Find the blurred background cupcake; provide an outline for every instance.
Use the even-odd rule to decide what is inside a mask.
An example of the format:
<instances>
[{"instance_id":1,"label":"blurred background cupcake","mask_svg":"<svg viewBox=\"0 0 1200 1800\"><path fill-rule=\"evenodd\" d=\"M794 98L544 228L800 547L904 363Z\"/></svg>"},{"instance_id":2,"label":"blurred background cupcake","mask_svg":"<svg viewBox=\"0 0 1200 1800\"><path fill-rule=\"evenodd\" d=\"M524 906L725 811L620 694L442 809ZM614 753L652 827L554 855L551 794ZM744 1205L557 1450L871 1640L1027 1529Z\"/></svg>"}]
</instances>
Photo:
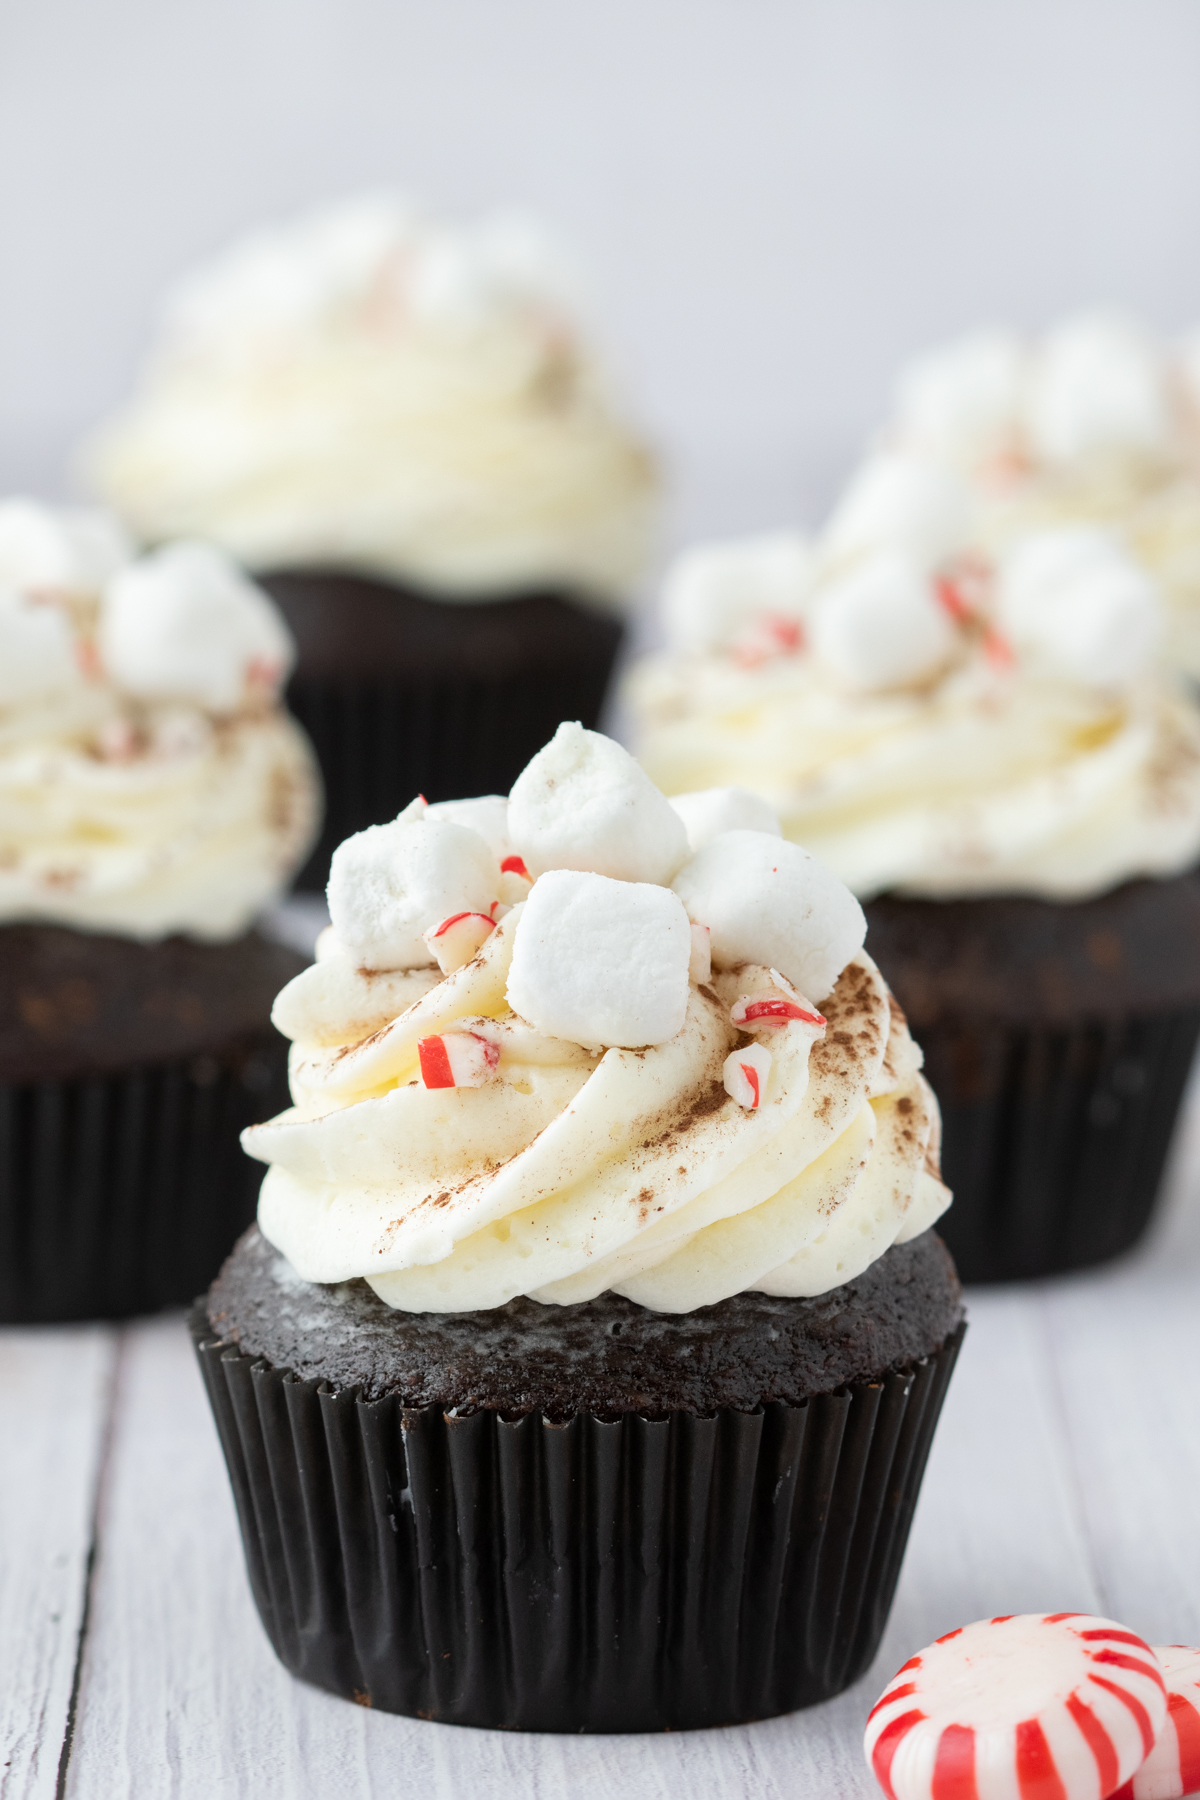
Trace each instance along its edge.
<instances>
[{"instance_id":1,"label":"blurred background cupcake","mask_svg":"<svg viewBox=\"0 0 1200 1800\"><path fill-rule=\"evenodd\" d=\"M321 886L332 847L352 831L393 814L417 790L434 799L506 789L562 716L596 722L621 636L623 610L651 549L657 482L650 454L616 409L570 270L536 224L517 214L494 214L462 227L429 217L393 195L372 195L247 235L178 285L165 307L156 342L131 401L94 439L84 457L95 485L145 544L198 535L220 545L254 573L282 607L299 647L289 701L316 746L327 790L327 827L301 881Z\"/></svg>"},{"instance_id":2,"label":"blurred background cupcake","mask_svg":"<svg viewBox=\"0 0 1200 1800\"><path fill-rule=\"evenodd\" d=\"M172 544L138 560L115 518L12 499L0 504L0 1154L0 1320L8 1322L118 1316L187 1301L217 1267L231 1228L253 1215L254 1193L237 1148L238 1129L276 1108L285 1086L284 1044L268 1024L273 992L302 962L254 930L255 916L277 898L311 845L319 823L319 783L306 739L278 700L295 652L277 607L219 551L198 543Z\"/></svg>"},{"instance_id":3,"label":"blurred background cupcake","mask_svg":"<svg viewBox=\"0 0 1200 1800\"><path fill-rule=\"evenodd\" d=\"M1157 575L1167 604L1165 649L1169 658L1192 678L1200 678L1200 332L1171 341L1158 338L1133 318L1114 310L1072 315L1039 336L997 328L974 330L907 363L900 372L882 442L944 462L966 478L981 540L995 550L1034 527L1072 522L1094 523L1117 532Z\"/></svg>"},{"instance_id":4,"label":"blurred background cupcake","mask_svg":"<svg viewBox=\"0 0 1200 1800\"><path fill-rule=\"evenodd\" d=\"M867 904L870 947L920 1036L944 1118L943 1166L957 1199L944 1231L965 1280L1038 1275L1102 1260L1136 1241L1150 1214L1200 1024L1200 709L1159 661L1165 610L1160 584L1122 538L1093 526L1063 525L1015 533L995 552L974 531L968 486L952 468L902 453L879 453L855 479L815 546L787 534L691 551L670 572L663 607L670 647L636 669L629 689L643 764L668 793L734 784L765 797L788 835L831 865Z\"/></svg>"}]
</instances>

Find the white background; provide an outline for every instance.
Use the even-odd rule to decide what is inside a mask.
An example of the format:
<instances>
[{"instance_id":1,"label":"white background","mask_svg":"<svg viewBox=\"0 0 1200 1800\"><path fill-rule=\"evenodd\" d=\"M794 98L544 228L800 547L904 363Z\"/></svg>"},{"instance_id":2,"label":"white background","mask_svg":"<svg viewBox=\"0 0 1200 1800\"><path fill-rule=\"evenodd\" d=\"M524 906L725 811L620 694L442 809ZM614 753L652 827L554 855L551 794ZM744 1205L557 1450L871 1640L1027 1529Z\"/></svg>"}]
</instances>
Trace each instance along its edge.
<instances>
[{"instance_id":1,"label":"white background","mask_svg":"<svg viewBox=\"0 0 1200 1800\"><path fill-rule=\"evenodd\" d=\"M162 282L246 222L363 186L397 182L457 212L507 200L535 205L571 240L590 271L617 363L676 472L674 532L764 524L819 507L882 404L891 370L902 353L989 314L1034 324L1078 303L1116 299L1171 327L1200 315L1200 4L1182 0L0 0L0 487L63 492L72 438L124 391Z\"/></svg>"}]
</instances>

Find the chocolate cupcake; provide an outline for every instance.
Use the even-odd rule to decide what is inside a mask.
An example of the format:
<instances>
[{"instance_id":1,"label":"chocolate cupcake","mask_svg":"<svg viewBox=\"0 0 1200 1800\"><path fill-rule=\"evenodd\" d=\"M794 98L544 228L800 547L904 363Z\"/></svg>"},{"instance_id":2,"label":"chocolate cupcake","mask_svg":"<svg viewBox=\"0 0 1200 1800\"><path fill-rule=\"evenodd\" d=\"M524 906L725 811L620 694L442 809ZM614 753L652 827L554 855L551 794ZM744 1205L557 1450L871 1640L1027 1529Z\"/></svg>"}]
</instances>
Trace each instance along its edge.
<instances>
[{"instance_id":1,"label":"chocolate cupcake","mask_svg":"<svg viewBox=\"0 0 1200 1800\"><path fill-rule=\"evenodd\" d=\"M133 562L112 521L11 501L0 504L0 1101L0 1321L7 1323L123 1316L186 1301L218 1266L231 1230L253 1217L254 1191L236 1146L240 1129L274 1109L286 1087L284 1044L268 1023L273 992L304 962L252 929L256 914L276 896L312 841L317 820L316 776L304 738L276 701L291 649L276 609L219 552L183 544Z\"/></svg>"},{"instance_id":2,"label":"chocolate cupcake","mask_svg":"<svg viewBox=\"0 0 1200 1800\"><path fill-rule=\"evenodd\" d=\"M951 1258L929 1228L950 1201L937 1168L938 1115L913 1042L863 944L864 917L850 893L806 853L738 820L682 819L615 743L565 724L502 800L424 808L346 842L335 855L318 962L283 990L273 1016L291 1038L292 1110L246 1133L246 1148L268 1165L258 1218L193 1316L193 1331L233 1483L255 1599L275 1650L296 1674L366 1705L460 1724L555 1731L664 1730L759 1718L828 1698L863 1672L882 1634L937 1414L964 1326Z\"/></svg>"},{"instance_id":3,"label":"chocolate cupcake","mask_svg":"<svg viewBox=\"0 0 1200 1800\"><path fill-rule=\"evenodd\" d=\"M327 828L301 880L323 886L332 849L344 837L396 812L418 790L435 800L507 787L564 715L596 721L620 640L623 604L648 555L656 483L649 455L616 415L562 263L530 222L500 215L464 229L426 219L398 200L374 197L255 234L185 281L175 294L137 396L88 453L95 482L142 540L198 535L222 545L256 573L284 610L300 650L288 700L316 746L327 788Z\"/></svg>"},{"instance_id":4,"label":"chocolate cupcake","mask_svg":"<svg viewBox=\"0 0 1200 1800\"><path fill-rule=\"evenodd\" d=\"M778 539L696 553L675 568L666 596L674 646L636 672L632 693L643 763L667 792L745 785L776 809L786 835L821 856L867 904L870 947L921 1038L944 1117L943 1167L957 1199L945 1233L964 1280L1038 1276L1099 1262L1136 1242L1150 1217L1200 1023L1200 893L1193 870L1200 852L1200 710L1158 663L1164 607L1153 575L1119 539L1082 526L1028 533L994 561L979 548L964 490L949 470L910 457L881 453L851 488L816 547Z\"/></svg>"}]
</instances>

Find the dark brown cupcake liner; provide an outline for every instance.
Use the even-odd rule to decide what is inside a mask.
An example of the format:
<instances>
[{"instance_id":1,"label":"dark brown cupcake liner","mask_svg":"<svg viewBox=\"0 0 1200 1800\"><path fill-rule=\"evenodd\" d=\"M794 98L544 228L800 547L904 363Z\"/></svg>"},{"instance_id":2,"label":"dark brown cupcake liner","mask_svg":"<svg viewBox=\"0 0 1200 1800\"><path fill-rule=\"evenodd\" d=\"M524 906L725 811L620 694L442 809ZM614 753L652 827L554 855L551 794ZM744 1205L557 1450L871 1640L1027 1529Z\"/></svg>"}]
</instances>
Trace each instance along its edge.
<instances>
[{"instance_id":1,"label":"dark brown cupcake liner","mask_svg":"<svg viewBox=\"0 0 1200 1800\"><path fill-rule=\"evenodd\" d=\"M303 888L323 887L332 850L348 835L393 817L419 792L432 801L508 791L523 768L566 718L596 725L623 635L622 623L577 602L567 593L533 592L485 601L437 598L407 585L334 570L277 569L259 577L282 608L299 645L299 663L288 693L288 703L313 742L326 788L324 833L298 881Z\"/></svg>"},{"instance_id":2,"label":"dark brown cupcake liner","mask_svg":"<svg viewBox=\"0 0 1200 1800\"><path fill-rule=\"evenodd\" d=\"M126 1317L188 1303L215 1276L233 1238L253 1220L262 1171L239 1148L240 1129L287 1106L286 1043L272 1032L248 1036L213 1050L91 1076L23 1083L0 1082L0 1325Z\"/></svg>"},{"instance_id":3,"label":"dark brown cupcake liner","mask_svg":"<svg viewBox=\"0 0 1200 1800\"><path fill-rule=\"evenodd\" d=\"M1146 1016L1132 1016L1054 1029L944 1020L918 1028L928 1076L939 1098L943 1118L942 1170L955 1202L938 1224L964 1282L991 1282L1047 1276L1101 1263L1131 1248L1144 1234L1152 1214L1200 1032L1200 1006Z\"/></svg>"},{"instance_id":4,"label":"dark brown cupcake liner","mask_svg":"<svg viewBox=\"0 0 1200 1800\"><path fill-rule=\"evenodd\" d=\"M396 1397L369 1402L245 1355L213 1334L202 1302L190 1323L232 1482L253 1594L265 1629L282 1663L298 1677L367 1706L461 1725L561 1732L618 1732L697 1728L773 1716L835 1696L869 1667L886 1622L936 1421L965 1327L913 1367L793 1405L770 1403L754 1411L570 1418L406 1408Z\"/></svg>"}]
</instances>

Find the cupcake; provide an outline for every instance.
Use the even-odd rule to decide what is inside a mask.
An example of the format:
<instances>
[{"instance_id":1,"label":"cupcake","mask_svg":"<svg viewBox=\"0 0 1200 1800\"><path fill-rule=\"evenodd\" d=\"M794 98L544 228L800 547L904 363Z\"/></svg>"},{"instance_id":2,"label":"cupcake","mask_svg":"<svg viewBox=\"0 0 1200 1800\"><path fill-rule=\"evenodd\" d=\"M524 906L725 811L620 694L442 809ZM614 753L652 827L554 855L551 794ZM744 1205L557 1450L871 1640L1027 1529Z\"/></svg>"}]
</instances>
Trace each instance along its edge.
<instances>
[{"instance_id":1,"label":"cupcake","mask_svg":"<svg viewBox=\"0 0 1200 1800\"><path fill-rule=\"evenodd\" d=\"M284 1045L268 1024L273 994L302 961L252 929L256 914L279 894L316 835L319 789L307 744L277 700L293 651L277 609L217 550L181 543L136 560L113 519L10 499L0 504L0 1104L5 1122L0 1153L0 1323L122 1316L187 1301L218 1267L231 1231L253 1217L254 1191L238 1149L238 1130L276 1109L285 1081Z\"/></svg>"},{"instance_id":2,"label":"cupcake","mask_svg":"<svg viewBox=\"0 0 1200 1800\"><path fill-rule=\"evenodd\" d=\"M564 715L597 719L621 635L621 612L650 549L656 482L650 455L617 413L563 260L528 219L502 214L462 227L427 218L397 199L372 196L250 235L182 282L167 304L156 344L131 402L96 438L86 456L93 482L143 542L198 536L222 546L252 571L282 607L299 647L289 702L317 748L327 792L326 830L301 881L323 886L332 849L346 836L394 813L417 790L434 799L507 787Z\"/></svg>"},{"instance_id":3,"label":"cupcake","mask_svg":"<svg viewBox=\"0 0 1200 1800\"><path fill-rule=\"evenodd\" d=\"M1099 1262L1135 1243L1149 1219L1200 1025L1200 709L1157 662L1165 609L1158 582L1121 539L1092 525L1033 529L990 556L973 540L962 485L946 468L900 455L883 458L851 489L816 547L787 536L693 552L676 566L666 588L669 648L636 671L631 691L643 764L666 792L733 785L751 790L776 809L786 835L824 860L867 903L868 944L919 1035L944 1117L943 1165L957 1200L945 1233L963 1279L981 1281L1042 1275Z\"/></svg>"},{"instance_id":4,"label":"cupcake","mask_svg":"<svg viewBox=\"0 0 1200 1800\"><path fill-rule=\"evenodd\" d=\"M934 1425L962 1332L962 1299L950 1259L931 1227L950 1200L937 1168L938 1120L917 1047L863 943L862 909L826 868L737 809L673 808L617 744L566 723L502 799L410 808L338 847L328 888L332 922L313 966L282 991L273 1017L291 1040L292 1109L245 1134L246 1149L268 1165L257 1218L192 1316L198 1352L230 1471L255 1599L274 1648L295 1674L365 1705L458 1724L556 1731L636 1731L713 1725L777 1714L836 1694L871 1662L886 1618Z\"/></svg>"},{"instance_id":5,"label":"cupcake","mask_svg":"<svg viewBox=\"0 0 1200 1800\"><path fill-rule=\"evenodd\" d=\"M1177 344L1162 343L1134 321L1116 313L1096 312L1069 317L1039 338L1027 338L1003 329L980 329L910 362L897 379L891 417L881 437L885 446L903 448L943 464L966 478L982 541L994 552L1031 529L1074 523L1097 525L1118 533L1157 576L1167 604L1166 650L1171 661L1193 679L1200 679L1200 337L1194 333Z\"/></svg>"}]
</instances>

